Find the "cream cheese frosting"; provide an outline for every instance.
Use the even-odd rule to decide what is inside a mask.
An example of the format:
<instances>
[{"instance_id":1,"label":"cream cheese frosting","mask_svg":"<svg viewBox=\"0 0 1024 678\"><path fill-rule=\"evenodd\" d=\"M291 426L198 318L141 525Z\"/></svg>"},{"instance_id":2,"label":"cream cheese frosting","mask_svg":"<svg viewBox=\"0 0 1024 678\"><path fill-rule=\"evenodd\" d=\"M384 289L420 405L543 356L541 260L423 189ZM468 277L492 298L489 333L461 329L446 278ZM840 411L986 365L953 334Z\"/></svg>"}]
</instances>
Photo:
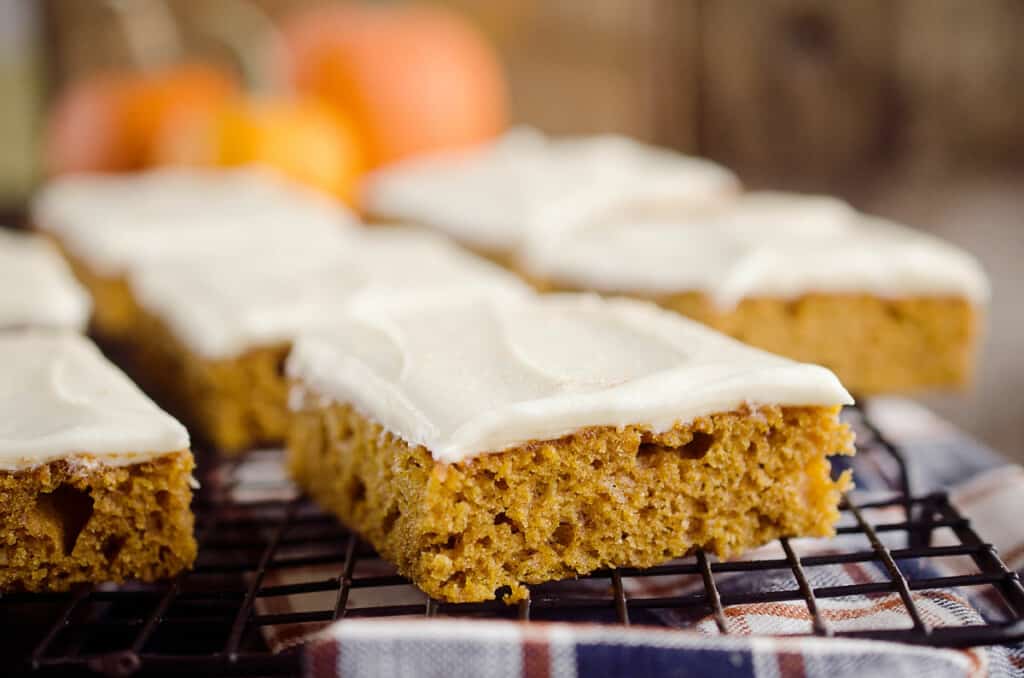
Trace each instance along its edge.
<instances>
[{"instance_id":1,"label":"cream cheese frosting","mask_svg":"<svg viewBox=\"0 0 1024 678\"><path fill-rule=\"evenodd\" d=\"M33 219L38 227L54 234L70 253L86 262L94 272L111 277L125 274L129 269L169 257L192 257L248 245L249 251L275 249L297 243L309 250L334 246L352 229L355 219L351 212L331 198L290 182L268 169L250 168L229 170L166 168L125 175L77 175L54 180L40 191L33 203Z\"/></svg>"},{"instance_id":2,"label":"cream cheese frosting","mask_svg":"<svg viewBox=\"0 0 1024 678\"><path fill-rule=\"evenodd\" d=\"M185 276L177 263L165 261L134 271L128 278L134 296L143 308L160 319L193 352L209 359L231 358L250 348L290 341L301 331L330 323L345 305L359 303L383 304L450 295L526 295L527 287L511 273L461 249L442 236L413 229L393 227L372 229L351 237L343 247L314 256L293 256L287 252L270 252L257 262L245 257L206 258L191 264Z\"/></svg>"},{"instance_id":3,"label":"cream cheese frosting","mask_svg":"<svg viewBox=\"0 0 1024 678\"><path fill-rule=\"evenodd\" d=\"M310 397L348 403L412 445L423 445L440 462L458 462L482 453L498 451L533 440L554 439L588 426L648 425L660 431L707 414L734 410L744 405L834 406L853 402L834 374L822 367L797 363L747 346L649 303L623 299L604 300L592 295L549 295L511 299L449 299L439 303L391 308L368 305L350 310L331 327L302 335L295 344L287 363L287 374L298 382L293 404Z\"/></svg>"},{"instance_id":4,"label":"cream cheese frosting","mask_svg":"<svg viewBox=\"0 0 1024 678\"><path fill-rule=\"evenodd\" d=\"M86 338L69 331L24 330L0 332L0 437L0 470L17 471L71 456L88 456L103 464L122 465L138 463L160 455L189 448L189 437L184 427L157 407Z\"/></svg>"},{"instance_id":5,"label":"cream cheese frosting","mask_svg":"<svg viewBox=\"0 0 1024 678\"><path fill-rule=\"evenodd\" d=\"M56 248L46 239L37 235L17 233L0 229L0 328L31 327L65 328L82 331L86 328L91 310L91 301L87 293L79 284Z\"/></svg>"},{"instance_id":6,"label":"cream cheese frosting","mask_svg":"<svg viewBox=\"0 0 1024 678\"><path fill-rule=\"evenodd\" d=\"M663 294L697 291L707 294L719 308L730 309L744 298L759 296L792 298L809 293L864 293L887 297L953 295L984 304L989 296L988 280L973 256L936 238L889 221L864 215L836 198L755 191L713 210L649 217L614 210L615 202L602 199L557 209L531 224L531 234L521 254L521 264L528 273L564 286L604 292Z\"/></svg>"},{"instance_id":7,"label":"cream cheese frosting","mask_svg":"<svg viewBox=\"0 0 1024 678\"><path fill-rule=\"evenodd\" d=\"M535 211L542 210L554 200L565 201L567 195L585 200L592 196L614 195L633 206L698 205L713 203L737 190L738 181L727 169L708 161L656 148L616 135L555 139L549 139L534 130L519 128L491 143L468 151L422 156L373 172L365 182L362 193L364 209L376 217L424 225L445 233L471 247L495 253L510 252L520 245L525 227Z\"/></svg>"}]
</instances>

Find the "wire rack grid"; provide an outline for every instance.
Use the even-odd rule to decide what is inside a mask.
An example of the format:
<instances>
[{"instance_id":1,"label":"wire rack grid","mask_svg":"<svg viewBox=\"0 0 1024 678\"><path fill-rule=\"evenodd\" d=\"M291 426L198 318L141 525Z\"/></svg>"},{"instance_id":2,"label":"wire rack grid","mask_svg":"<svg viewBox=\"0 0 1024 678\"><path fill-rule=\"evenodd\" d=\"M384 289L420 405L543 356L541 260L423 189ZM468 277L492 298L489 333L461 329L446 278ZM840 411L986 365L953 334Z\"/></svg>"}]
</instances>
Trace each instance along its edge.
<instances>
[{"instance_id":1,"label":"wire rack grid","mask_svg":"<svg viewBox=\"0 0 1024 678\"><path fill-rule=\"evenodd\" d=\"M556 582L533 588L529 599L510 606L498 601L456 605L430 599L396 601L382 593L410 586L356 537L301 496L239 502L234 491L240 482L235 464L211 460L204 464L203 487L195 501L200 557L194 569L169 582L80 588L60 595L15 593L0 596L0 653L25 672L40 675L77 670L119 676L197 671L241 675L292 675L300 670L300 651L295 647L274 653L267 644L267 635L286 629L312 629L342 618L421 616L460 616L527 620L600 620L614 624L647 623L664 611L710 617L723 635L732 632L726 610L735 605L803 600L811 620L810 633L821 636L848 636L954 648L1024 641L1024 586L941 492L912 497L904 454L881 435L863 411L853 410L861 434L898 463L900 492L881 500L859 501L855 493L844 498L838 534L858 536L864 547L801 556L792 539L779 539L781 557L721 562L703 552L656 568L598 571L574 581ZM914 592L988 586L1006 611L1001 621L952 626L930 625L916 602ZM822 600L861 595L896 595L908 623L902 628L838 629L821 613ZM832 586L813 586L808 570L852 563L875 563L887 576L879 580ZM692 576L699 586L684 595L636 595L626 582L667 576ZM792 586L738 591L721 589L720 578L736 573L781 573L791 578ZM971 574L917 577L914 565L949 557L969 558L975 566ZM308 595L316 604L274 613L273 600ZM948 536L941 545L933 544L932 535L943 529ZM279 575L290 571L309 575L282 579Z\"/></svg>"}]
</instances>

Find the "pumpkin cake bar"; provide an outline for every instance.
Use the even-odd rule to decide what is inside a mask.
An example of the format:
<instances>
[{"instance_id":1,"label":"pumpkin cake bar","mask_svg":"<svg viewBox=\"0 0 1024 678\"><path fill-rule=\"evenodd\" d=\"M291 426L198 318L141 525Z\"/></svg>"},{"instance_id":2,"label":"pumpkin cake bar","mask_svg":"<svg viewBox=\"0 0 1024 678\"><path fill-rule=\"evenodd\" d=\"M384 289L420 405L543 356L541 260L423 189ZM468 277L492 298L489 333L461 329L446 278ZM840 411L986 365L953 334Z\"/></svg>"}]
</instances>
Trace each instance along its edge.
<instances>
[{"instance_id":1,"label":"pumpkin cake bar","mask_svg":"<svg viewBox=\"0 0 1024 678\"><path fill-rule=\"evenodd\" d=\"M845 386L858 395L955 387L970 381L983 312L989 294L985 273L969 254L926 234L858 212L837 199L796 194L750 193L715 209L652 217L623 210L619 197L594 195L567 200L533 222L520 258L520 269L542 289L582 290L644 298L693 318L749 344L802 361L824 365L835 372Z\"/></svg>"},{"instance_id":2,"label":"pumpkin cake bar","mask_svg":"<svg viewBox=\"0 0 1024 678\"><path fill-rule=\"evenodd\" d=\"M490 143L465 151L438 153L416 157L372 172L364 181L361 191L361 206L371 221L417 224L447 234L465 247L505 265L513 261L533 211L551 200L582 189L627 197L631 208L651 211L710 205L737 192L740 183L730 171L709 161L650 146L620 136L610 135L550 139L534 130L519 127Z\"/></svg>"},{"instance_id":3,"label":"pumpkin cake bar","mask_svg":"<svg viewBox=\"0 0 1024 678\"><path fill-rule=\"evenodd\" d=\"M88 294L78 283L57 249L46 239L37 235L0 230L0 329L39 327L71 329L77 331L84 331L88 322L91 306Z\"/></svg>"},{"instance_id":4,"label":"pumpkin cake bar","mask_svg":"<svg viewBox=\"0 0 1024 678\"><path fill-rule=\"evenodd\" d=\"M65 590L74 583L161 579L191 566L197 552L190 509L192 457L185 428L154 405L85 338L71 331L15 330L0 332L0 590Z\"/></svg>"},{"instance_id":5,"label":"pumpkin cake bar","mask_svg":"<svg viewBox=\"0 0 1024 678\"><path fill-rule=\"evenodd\" d=\"M183 265L173 261L155 263L130 275L128 287L139 309L132 349L126 355L131 375L187 422L189 428L227 454L241 452L261 444L278 444L284 439L288 419L287 386L282 367L293 337L329 322L351 301L367 294L382 301L406 295L427 296L438 293L477 294L526 294L530 290L516 276L457 247L445 238L428 232L394 227L370 230L346 239L344 247L312 253L300 247L264 253L263 258L238 257L235 253L188 262L188 275L182 275Z\"/></svg>"},{"instance_id":6,"label":"pumpkin cake bar","mask_svg":"<svg viewBox=\"0 0 1024 678\"><path fill-rule=\"evenodd\" d=\"M286 249L307 251L312 256L340 245L355 219L343 206L320 194L287 181L271 171L258 168L227 170L169 168L119 175L76 175L59 178L44 186L33 202L32 217L35 227L53 237L94 299L93 333L103 342L116 345L131 337L138 309L127 283L130 272L166 260L177 260L184 270L197 260L209 256L234 256L258 259L266 252Z\"/></svg>"},{"instance_id":7,"label":"pumpkin cake bar","mask_svg":"<svg viewBox=\"0 0 1024 678\"><path fill-rule=\"evenodd\" d=\"M441 300L432 304L354 307L330 329L301 336L287 362L295 411L288 448L289 471L307 494L362 536L430 596L449 601L483 601L504 587L512 600L527 594L524 586L612 567L649 567L703 547L726 558L780 536L831 536L841 493L851 484L847 474L831 479L828 455L852 453L852 435L838 417L840 407L852 400L831 371L763 353L648 303L583 295L545 295L506 300Z\"/></svg>"}]
</instances>

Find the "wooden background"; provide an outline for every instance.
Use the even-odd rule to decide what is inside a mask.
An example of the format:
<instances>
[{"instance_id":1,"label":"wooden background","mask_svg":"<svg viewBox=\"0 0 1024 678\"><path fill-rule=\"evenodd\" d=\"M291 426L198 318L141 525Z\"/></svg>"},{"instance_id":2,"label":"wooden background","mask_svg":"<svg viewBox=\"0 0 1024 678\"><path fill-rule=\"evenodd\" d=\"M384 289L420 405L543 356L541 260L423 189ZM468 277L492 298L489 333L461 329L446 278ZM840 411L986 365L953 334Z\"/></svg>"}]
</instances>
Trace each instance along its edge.
<instances>
[{"instance_id":1,"label":"wooden background","mask_svg":"<svg viewBox=\"0 0 1024 678\"><path fill-rule=\"evenodd\" d=\"M979 254L994 280L995 289L986 354L975 390L968 394L928 400L948 417L1006 452L1024 460L1024 358L1024 316L1019 299L1024 287L1024 173L1024 0L438 0L471 16L498 45L511 83L513 118L555 132L617 131L712 158L733 167L749 185L836 192L866 209L937 232ZM96 2L48 0L51 69L55 82L87 70L124 63L125 50L109 15ZM207 0L169 0L186 28ZM317 0L261 0L260 4L274 17Z\"/></svg>"},{"instance_id":2,"label":"wooden background","mask_svg":"<svg viewBox=\"0 0 1024 678\"><path fill-rule=\"evenodd\" d=\"M718 159L753 181L816 188L845 188L888 168L934 172L967 166L985 169L1020 161L1024 145L1024 2L1015 0L443 0L475 19L500 47L511 83L515 118L554 132L618 131ZM98 67L125 63L124 45L109 14L96 2L49 0L54 27L53 71L59 79ZM168 0L187 30L206 0ZM259 3L276 17L315 0L263 0Z\"/></svg>"}]
</instances>

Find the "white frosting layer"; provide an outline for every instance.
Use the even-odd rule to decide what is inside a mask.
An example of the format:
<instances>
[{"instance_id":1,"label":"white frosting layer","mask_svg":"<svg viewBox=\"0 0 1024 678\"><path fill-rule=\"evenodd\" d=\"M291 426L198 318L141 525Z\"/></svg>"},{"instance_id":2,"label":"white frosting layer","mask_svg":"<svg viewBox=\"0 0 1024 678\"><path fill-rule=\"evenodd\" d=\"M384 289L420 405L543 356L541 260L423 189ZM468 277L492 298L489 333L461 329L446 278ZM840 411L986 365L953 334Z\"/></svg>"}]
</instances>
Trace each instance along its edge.
<instances>
[{"instance_id":1,"label":"white frosting layer","mask_svg":"<svg viewBox=\"0 0 1024 678\"><path fill-rule=\"evenodd\" d=\"M746 297L760 296L793 298L808 293L865 293L888 297L944 295L962 296L981 304L989 298L988 280L977 261L969 254L932 236L883 220L859 214L844 202L825 197L765 192L748 194L713 211L678 213L674 218L633 216L618 210L610 214L614 202L597 200L555 210L535 222L521 259L525 269L532 274L568 286L605 292L675 293L694 290L707 293L720 308L730 308Z\"/></svg>"},{"instance_id":2,"label":"white frosting layer","mask_svg":"<svg viewBox=\"0 0 1024 678\"><path fill-rule=\"evenodd\" d=\"M298 339L287 364L288 375L300 381L300 396L307 393L352 405L409 443L426 447L439 461L452 462L534 440L553 439L587 426L648 425L660 431L708 414L733 410L744 404L825 405L851 404L852 399L832 373L821 367L797 363L740 344L701 325L646 303L622 299L604 301L592 295L554 295L503 300L456 300L399 309L365 307L353 310L328 330L307 334Z\"/></svg>"},{"instance_id":3,"label":"white frosting layer","mask_svg":"<svg viewBox=\"0 0 1024 678\"><path fill-rule=\"evenodd\" d=\"M161 319L189 349L209 359L232 358L248 349L292 340L299 332L329 323L345 306L355 303L386 303L448 295L525 294L526 286L510 273L457 247L444 237L426 232L399 228L377 228L349 238L342 247L312 252L270 251L257 261L245 257L205 258L190 265L186 276L177 262L159 262L132 273L128 281L140 305Z\"/></svg>"},{"instance_id":4,"label":"white frosting layer","mask_svg":"<svg viewBox=\"0 0 1024 678\"><path fill-rule=\"evenodd\" d=\"M0 328L31 327L64 328L83 331L87 325L91 309L91 302L87 293L78 283L61 255L49 241L37 235L17 233L0 229Z\"/></svg>"},{"instance_id":5,"label":"white frosting layer","mask_svg":"<svg viewBox=\"0 0 1024 678\"><path fill-rule=\"evenodd\" d=\"M520 245L525 225L536 211L545 209L553 200L564 202L570 195L582 200L611 195L634 206L692 206L713 203L735 191L739 183L731 172L713 163L611 135L549 140L533 130L517 129L495 142L471 151L420 157L373 173L364 184L363 203L370 215L424 225L444 232L471 247L498 252L508 252Z\"/></svg>"},{"instance_id":6,"label":"white frosting layer","mask_svg":"<svg viewBox=\"0 0 1024 678\"><path fill-rule=\"evenodd\" d=\"M73 455L88 454L105 464L116 465L131 464L189 447L189 438L185 428L155 405L122 373L105 359L92 342L75 333L33 330L0 332L0 470L20 470Z\"/></svg>"},{"instance_id":7,"label":"white frosting layer","mask_svg":"<svg viewBox=\"0 0 1024 678\"><path fill-rule=\"evenodd\" d=\"M339 203L319 193L288 182L269 170L258 168L234 170L184 169L168 168L127 175L79 175L58 179L45 186L33 202L33 218L38 227L54 234L71 253L85 261L95 273L111 276L124 275L128 270L167 258L189 258L246 247L250 253L300 244L309 250L332 246L354 222L354 216Z\"/></svg>"}]
</instances>

